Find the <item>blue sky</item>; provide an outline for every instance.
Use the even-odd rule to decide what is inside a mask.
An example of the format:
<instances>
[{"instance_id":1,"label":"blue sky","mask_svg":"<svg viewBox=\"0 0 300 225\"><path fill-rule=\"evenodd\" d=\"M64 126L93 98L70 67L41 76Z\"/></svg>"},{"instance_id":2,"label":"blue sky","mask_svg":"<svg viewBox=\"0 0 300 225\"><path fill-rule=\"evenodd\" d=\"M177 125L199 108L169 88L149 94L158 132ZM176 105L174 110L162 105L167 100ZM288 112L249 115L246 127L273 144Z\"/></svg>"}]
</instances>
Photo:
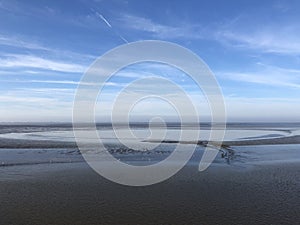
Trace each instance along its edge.
<instances>
[{"instance_id":1,"label":"blue sky","mask_svg":"<svg viewBox=\"0 0 300 225\"><path fill-rule=\"evenodd\" d=\"M224 94L229 121L287 121L291 122L299 121L300 99L300 1L294 1L122 1L106 0L84 1L45 1L39 0L29 1L0 0L0 114L2 122L29 121L72 121L72 103L77 85L84 72L95 59L118 45L141 40L162 40L177 43L193 51L207 63L216 76ZM125 68L111 80L104 92L103 102L99 104L98 110L99 118L104 118L109 111L114 97L126 84L137 78L153 74L166 77L181 85L190 95L204 115L206 109L202 94L185 75L171 67L144 64ZM166 116L173 114L159 102L147 102L155 115L163 112ZM145 103L135 109L135 113L141 116L150 112Z\"/></svg>"}]
</instances>

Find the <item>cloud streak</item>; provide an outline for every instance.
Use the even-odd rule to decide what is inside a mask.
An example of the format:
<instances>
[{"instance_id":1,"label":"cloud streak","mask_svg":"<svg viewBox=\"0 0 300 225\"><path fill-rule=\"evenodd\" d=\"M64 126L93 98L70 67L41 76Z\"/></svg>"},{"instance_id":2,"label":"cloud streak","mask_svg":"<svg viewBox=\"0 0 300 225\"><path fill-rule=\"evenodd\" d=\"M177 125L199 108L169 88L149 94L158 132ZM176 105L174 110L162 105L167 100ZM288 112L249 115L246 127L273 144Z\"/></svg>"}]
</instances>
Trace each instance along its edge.
<instances>
[{"instance_id":1,"label":"cloud streak","mask_svg":"<svg viewBox=\"0 0 300 225\"><path fill-rule=\"evenodd\" d=\"M168 25L156 22L148 18L127 14L123 14L117 19L124 28L149 33L152 37L161 39L200 40L213 40L227 46L233 47L238 49L255 50L263 52L283 54L300 54L300 26L294 23L280 24L274 24L270 23L259 26L252 27L249 27L248 22L242 15L227 21L221 24L215 23L208 26L200 23L182 21L178 24L170 24ZM243 28L248 27L247 31Z\"/></svg>"},{"instance_id":2,"label":"cloud streak","mask_svg":"<svg viewBox=\"0 0 300 225\"><path fill-rule=\"evenodd\" d=\"M218 33L218 39L222 42L236 48L257 50L268 53L289 54L300 54L300 27L293 27L293 26L288 29L277 28L275 27L268 31L267 30L244 33L234 30L229 30Z\"/></svg>"},{"instance_id":3,"label":"cloud streak","mask_svg":"<svg viewBox=\"0 0 300 225\"><path fill-rule=\"evenodd\" d=\"M0 68L12 68L14 69L18 67L34 68L37 69L50 70L64 72L81 73L85 71L87 67L83 65L70 63L67 63L64 61L45 59L37 56L31 55L13 54L9 54L4 57L0 58Z\"/></svg>"},{"instance_id":4,"label":"cloud streak","mask_svg":"<svg viewBox=\"0 0 300 225\"><path fill-rule=\"evenodd\" d=\"M29 42L22 40L19 39L15 37L9 37L1 35L0 38L0 45L11 46L21 48L29 49L33 50L37 50L52 51L52 49L36 43Z\"/></svg>"},{"instance_id":5,"label":"cloud streak","mask_svg":"<svg viewBox=\"0 0 300 225\"><path fill-rule=\"evenodd\" d=\"M248 73L228 72L227 73L223 73L222 76L226 77L226 79L230 79L230 80L246 82L248 83L261 84L269 86L276 86L285 87L296 88L300 88L300 84L289 81L283 76L271 74L261 73L255 73L257 72L249 73Z\"/></svg>"},{"instance_id":6,"label":"cloud streak","mask_svg":"<svg viewBox=\"0 0 300 225\"><path fill-rule=\"evenodd\" d=\"M117 30L113 28L110 22L101 14L93 9L91 9L94 13L95 11L96 16L102 20L114 33L116 35L123 41L126 43L129 43L128 40L123 37Z\"/></svg>"},{"instance_id":7,"label":"cloud streak","mask_svg":"<svg viewBox=\"0 0 300 225\"><path fill-rule=\"evenodd\" d=\"M97 12L96 11L96 15L102 20L103 20L108 27L112 28L111 24L110 24L106 18L101 14Z\"/></svg>"},{"instance_id":8,"label":"cloud streak","mask_svg":"<svg viewBox=\"0 0 300 225\"><path fill-rule=\"evenodd\" d=\"M154 22L150 19L127 14L122 14L118 19L118 20L122 25L124 27L128 29L131 29L145 32L150 33L153 37L163 39L175 39L179 38L190 39L194 39L203 38L203 29L199 25L182 23L181 25L171 26L173 25L166 25Z\"/></svg>"},{"instance_id":9,"label":"cloud streak","mask_svg":"<svg viewBox=\"0 0 300 225\"><path fill-rule=\"evenodd\" d=\"M273 86L291 88L300 88L300 70L290 69L260 64L262 67L262 69L258 71L250 72L252 71L244 72L218 72L216 73L220 78L227 79L235 81L240 81L248 83L261 84L269 86Z\"/></svg>"}]
</instances>

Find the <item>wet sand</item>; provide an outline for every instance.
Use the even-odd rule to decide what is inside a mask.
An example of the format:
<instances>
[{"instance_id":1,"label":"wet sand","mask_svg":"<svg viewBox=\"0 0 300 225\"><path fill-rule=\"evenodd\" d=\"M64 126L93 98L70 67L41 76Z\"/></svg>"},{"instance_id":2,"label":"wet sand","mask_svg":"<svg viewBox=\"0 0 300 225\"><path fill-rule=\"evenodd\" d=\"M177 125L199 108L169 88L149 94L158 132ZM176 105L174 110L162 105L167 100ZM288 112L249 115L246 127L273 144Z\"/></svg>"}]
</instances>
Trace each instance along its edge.
<instances>
[{"instance_id":1,"label":"wet sand","mask_svg":"<svg viewBox=\"0 0 300 225\"><path fill-rule=\"evenodd\" d=\"M225 141L223 147L232 149L234 154L230 164L219 155L211 166L204 172L198 172L198 164L206 141L200 140L196 151L192 159L186 167L169 179L161 183L144 187L131 187L119 185L107 180L96 173L85 163L74 142L59 141L0 138L0 224L48 224L68 224L72 225L81 224L173 224L220 224L225 225L242 224L274 224L299 224L300 218L300 160L298 152L300 145L300 138L299 133L278 137L271 132L272 138L252 139ZM38 125L33 127L21 126L5 126L0 133L18 133L65 130L70 130L71 126L42 126ZM111 151L125 160L140 159L144 157L140 152L135 155L121 147L111 149ZM175 140L166 140L163 148L148 155L154 160L167 156L170 152L168 146L179 142ZM284 129L285 133L291 129Z\"/></svg>"},{"instance_id":2,"label":"wet sand","mask_svg":"<svg viewBox=\"0 0 300 225\"><path fill-rule=\"evenodd\" d=\"M0 138L0 149L3 148L77 148L77 144L74 142L57 141L43 140L36 140L16 139L4 138Z\"/></svg>"},{"instance_id":3,"label":"wet sand","mask_svg":"<svg viewBox=\"0 0 300 225\"><path fill-rule=\"evenodd\" d=\"M1 168L0 193L1 204L0 215L0 224L136 224L257 224L299 224L300 218L300 167L299 163L289 164L263 165L250 168L238 168L230 166L212 166L204 172L197 172L197 166L189 165L168 180L159 184L145 187L129 187L113 183L103 178L91 170L84 162L79 163L25 166Z\"/></svg>"},{"instance_id":4,"label":"wet sand","mask_svg":"<svg viewBox=\"0 0 300 225\"><path fill-rule=\"evenodd\" d=\"M0 138L0 148L77 148L76 142L57 141L43 140L28 140L4 138ZM277 138L263 139L245 140L223 141L222 144L224 146L239 146L262 145L268 145L291 144L300 144L300 135L294 135L296 136L281 137ZM202 140L194 142L190 141L184 141L180 142L175 140L165 140L158 142L165 143L170 143L174 144L176 143L189 144L193 144L204 145L202 144L208 141ZM159 141L153 140L145 140L145 142L157 142ZM88 145L91 147L96 146L92 143ZM219 145L216 141L215 144Z\"/></svg>"},{"instance_id":5,"label":"wet sand","mask_svg":"<svg viewBox=\"0 0 300 225\"><path fill-rule=\"evenodd\" d=\"M241 146L262 145L271 145L292 144L300 144L300 135L296 135L294 136L283 137L275 138L263 139L243 140L221 141L223 142L210 141L209 143L213 145L220 146L228 147L233 146ZM144 142L152 142L156 143L158 142L165 143L169 143L176 144L174 143L189 144L194 144L203 145L205 146L208 142L207 140L191 141L187 141L167 140L160 141L156 140L148 140Z\"/></svg>"}]
</instances>

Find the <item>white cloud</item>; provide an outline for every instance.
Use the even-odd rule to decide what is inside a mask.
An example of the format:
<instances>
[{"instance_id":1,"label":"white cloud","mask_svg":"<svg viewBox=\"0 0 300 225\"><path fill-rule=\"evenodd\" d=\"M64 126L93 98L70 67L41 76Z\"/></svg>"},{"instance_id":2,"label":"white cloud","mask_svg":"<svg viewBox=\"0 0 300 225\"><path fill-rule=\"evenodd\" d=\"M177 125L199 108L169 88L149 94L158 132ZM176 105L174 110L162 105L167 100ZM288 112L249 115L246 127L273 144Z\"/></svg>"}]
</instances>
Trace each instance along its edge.
<instances>
[{"instance_id":1,"label":"white cloud","mask_svg":"<svg viewBox=\"0 0 300 225\"><path fill-rule=\"evenodd\" d=\"M6 55L5 57L0 58L0 68L10 68L23 67L40 69L57 71L64 72L70 72L81 73L85 71L87 67L77 64L67 63L63 61L54 60L46 59L36 56L31 55L11 54L10 55Z\"/></svg>"},{"instance_id":2,"label":"white cloud","mask_svg":"<svg viewBox=\"0 0 300 225\"><path fill-rule=\"evenodd\" d=\"M248 72L250 71L244 72L216 72L216 73L220 78L233 80L236 81L240 81L249 83L264 84L262 85L273 86L293 88L300 88L300 70L282 68L278 67L261 64L262 68L260 71Z\"/></svg>"},{"instance_id":3,"label":"white cloud","mask_svg":"<svg viewBox=\"0 0 300 225\"><path fill-rule=\"evenodd\" d=\"M215 40L228 46L248 50L255 50L261 52L295 55L300 54L300 25L295 20L289 19L285 16L281 20L274 22L266 21L265 14L263 16L258 13L256 17L251 14L242 13L230 20L229 20L214 28L214 32L210 32L214 37Z\"/></svg>"},{"instance_id":4,"label":"white cloud","mask_svg":"<svg viewBox=\"0 0 300 225\"><path fill-rule=\"evenodd\" d=\"M270 29L264 29L257 31L241 32L237 30L232 30L220 31L218 34L218 39L222 42L226 42L224 43L238 48L260 50L264 52L286 54L300 54L300 27L288 26L290 27L279 28L281 27L274 27Z\"/></svg>"},{"instance_id":5,"label":"white cloud","mask_svg":"<svg viewBox=\"0 0 300 225\"><path fill-rule=\"evenodd\" d=\"M256 25L251 27L249 24L249 18L245 15L241 15L225 22L206 25L205 24L181 21L181 23L168 25L155 22L150 19L128 14L124 14L120 16L119 20L122 26L126 28L150 33L154 38L167 39L176 39L180 38L185 40L190 39L202 39L213 40L232 47L243 49L251 49L265 52L285 54L300 54L300 25L294 22L282 24L269 23Z\"/></svg>"},{"instance_id":6,"label":"white cloud","mask_svg":"<svg viewBox=\"0 0 300 225\"><path fill-rule=\"evenodd\" d=\"M75 59L78 61L90 60L94 60L97 56L92 55L88 54L84 54L66 50L64 49L58 49L54 47L50 46L47 46L35 41L30 40L30 42L27 37L20 36L8 35L10 36L0 35L0 46L9 46L20 49L24 50L29 50L32 52L47 52L48 54L52 54L55 56L60 56L61 58L70 59L74 60Z\"/></svg>"},{"instance_id":7,"label":"white cloud","mask_svg":"<svg viewBox=\"0 0 300 225\"><path fill-rule=\"evenodd\" d=\"M52 49L36 43L30 42L25 41L15 37L9 36L11 37L1 35L0 38L0 45L13 46L13 47L24 48L28 49L37 50L52 51Z\"/></svg>"},{"instance_id":8,"label":"white cloud","mask_svg":"<svg viewBox=\"0 0 300 225\"><path fill-rule=\"evenodd\" d=\"M97 83L92 83L76 81L68 80L29 80L24 82L35 83L39 83L56 84L62 84L77 85L82 84L80 85L91 86L99 86L99 84ZM105 82L104 86L122 87L125 86L121 83L111 82Z\"/></svg>"},{"instance_id":9,"label":"white cloud","mask_svg":"<svg viewBox=\"0 0 300 225\"><path fill-rule=\"evenodd\" d=\"M123 14L118 20L121 22L122 26L131 29L147 32L153 35L154 37L164 39L189 38L195 39L196 38L203 38L203 29L198 25L191 25L191 23L188 24L184 23L175 25L177 26L170 25L166 25L154 22L150 19L127 14Z\"/></svg>"},{"instance_id":10,"label":"white cloud","mask_svg":"<svg viewBox=\"0 0 300 225\"><path fill-rule=\"evenodd\" d=\"M296 88L300 88L300 83L299 79L297 82L299 83L295 83L289 80L289 77L282 75L273 74L261 73L254 72L252 73L247 73L231 72L221 73L220 75L227 79L230 79L236 81L241 81L251 83L262 84L270 86L276 86Z\"/></svg>"}]
</instances>

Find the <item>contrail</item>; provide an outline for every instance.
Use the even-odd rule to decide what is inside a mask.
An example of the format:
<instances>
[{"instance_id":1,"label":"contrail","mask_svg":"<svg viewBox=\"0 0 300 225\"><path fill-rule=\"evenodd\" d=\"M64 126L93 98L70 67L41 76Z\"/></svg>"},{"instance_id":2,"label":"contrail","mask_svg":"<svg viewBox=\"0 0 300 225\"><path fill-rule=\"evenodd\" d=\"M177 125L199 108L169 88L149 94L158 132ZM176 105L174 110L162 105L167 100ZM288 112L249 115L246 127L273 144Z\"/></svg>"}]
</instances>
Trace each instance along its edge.
<instances>
[{"instance_id":1,"label":"contrail","mask_svg":"<svg viewBox=\"0 0 300 225\"><path fill-rule=\"evenodd\" d=\"M111 24L108 22L104 16L97 12L96 11L96 15L106 23L108 27L109 26L111 28L112 28Z\"/></svg>"},{"instance_id":2,"label":"contrail","mask_svg":"<svg viewBox=\"0 0 300 225\"><path fill-rule=\"evenodd\" d=\"M101 14L93 9L91 7L91 9L96 15L97 16L110 28L112 29L112 30L115 34L116 35L123 41L126 43L129 43L126 39L115 30L113 28L109 21Z\"/></svg>"},{"instance_id":3,"label":"contrail","mask_svg":"<svg viewBox=\"0 0 300 225\"><path fill-rule=\"evenodd\" d=\"M125 38L120 35L119 36L125 43L129 43Z\"/></svg>"}]
</instances>

